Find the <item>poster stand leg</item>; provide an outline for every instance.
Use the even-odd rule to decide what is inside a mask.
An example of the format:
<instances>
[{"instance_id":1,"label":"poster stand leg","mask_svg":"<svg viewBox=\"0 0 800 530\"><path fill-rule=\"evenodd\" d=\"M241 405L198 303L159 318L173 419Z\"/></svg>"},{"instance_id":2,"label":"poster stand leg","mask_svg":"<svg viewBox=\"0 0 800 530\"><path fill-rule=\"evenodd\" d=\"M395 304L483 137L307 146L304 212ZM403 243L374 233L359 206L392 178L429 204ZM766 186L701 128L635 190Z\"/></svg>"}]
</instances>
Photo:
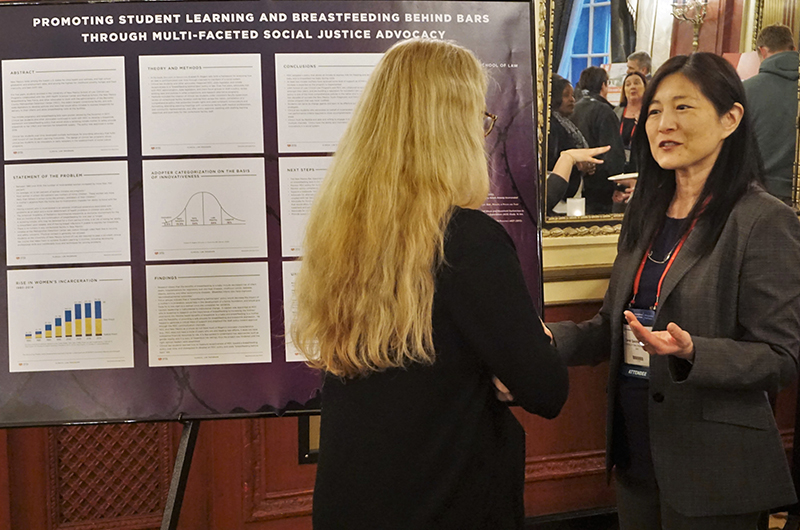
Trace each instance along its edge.
<instances>
[{"instance_id":1,"label":"poster stand leg","mask_svg":"<svg viewBox=\"0 0 800 530\"><path fill-rule=\"evenodd\" d=\"M176 457L169 491L161 525L161 530L176 530L191 463L193 453L199 428L199 421L195 420L183 423L183 429Z\"/></svg>"}]
</instances>

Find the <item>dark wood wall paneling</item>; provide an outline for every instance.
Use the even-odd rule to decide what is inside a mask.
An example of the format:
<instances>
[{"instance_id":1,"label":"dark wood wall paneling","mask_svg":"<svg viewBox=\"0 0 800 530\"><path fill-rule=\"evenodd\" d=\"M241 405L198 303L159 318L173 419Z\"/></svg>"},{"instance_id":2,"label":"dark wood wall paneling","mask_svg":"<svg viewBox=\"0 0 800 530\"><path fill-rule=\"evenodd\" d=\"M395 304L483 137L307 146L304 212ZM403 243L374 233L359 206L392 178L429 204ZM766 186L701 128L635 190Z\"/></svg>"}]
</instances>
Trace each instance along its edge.
<instances>
[{"instance_id":1,"label":"dark wood wall paneling","mask_svg":"<svg viewBox=\"0 0 800 530\"><path fill-rule=\"evenodd\" d=\"M700 30L698 51L715 53L720 55L724 53L740 53L740 37L745 3L740 0L708 0L707 15ZM673 23L671 55L688 54L692 53L693 25L688 22Z\"/></svg>"},{"instance_id":2,"label":"dark wood wall paneling","mask_svg":"<svg viewBox=\"0 0 800 530\"><path fill-rule=\"evenodd\" d=\"M174 457L182 431L179 424L152 423L144 424L39 428L0 430L0 529L23 530L147 530L159 528ZM254 420L230 420L208 421L201 424L179 527L184 530L309 530L315 466L298 463L298 419L289 417ZM528 434L525 503L527 516L532 516L614 506L613 490L606 483L604 468L604 429L606 364L595 367L570 368L571 394L560 417L547 421L518 410L514 411ZM792 441L796 387L778 396L777 419L788 451ZM583 320L592 316L599 307L598 303L546 308L546 321Z\"/></svg>"},{"instance_id":3,"label":"dark wood wall paneling","mask_svg":"<svg viewBox=\"0 0 800 530\"><path fill-rule=\"evenodd\" d=\"M9 455L7 439L7 431L0 429L0 528L11 528L10 512L11 512L9 491L8 456Z\"/></svg>"},{"instance_id":4,"label":"dark wood wall paneling","mask_svg":"<svg viewBox=\"0 0 800 530\"><path fill-rule=\"evenodd\" d=\"M141 530L159 528L174 455L180 438L181 425L155 423L147 424L17 429L0 431L0 528L16 530ZM207 421L201 425L179 527L185 530L309 530L315 466L298 464L297 418L272 418L268 419ZM571 395L560 417L547 421L518 410L514 411L528 434L525 502L527 516L532 516L614 506L613 490L606 484L604 470L604 434L606 366L570 368ZM796 388L785 390L778 398L777 418L788 452L791 448ZM546 321L590 318L598 309L598 303L547 308Z\"/></svg>"}]
</instances>

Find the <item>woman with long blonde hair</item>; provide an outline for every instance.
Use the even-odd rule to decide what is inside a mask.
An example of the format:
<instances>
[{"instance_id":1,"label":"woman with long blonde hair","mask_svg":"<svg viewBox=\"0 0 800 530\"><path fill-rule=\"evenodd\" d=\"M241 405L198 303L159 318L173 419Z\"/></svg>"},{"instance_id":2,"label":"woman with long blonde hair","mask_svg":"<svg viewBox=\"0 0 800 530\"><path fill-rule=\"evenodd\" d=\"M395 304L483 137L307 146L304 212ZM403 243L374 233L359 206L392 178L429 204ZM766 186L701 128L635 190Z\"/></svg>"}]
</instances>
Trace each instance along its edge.
<instances>
[{"instance_id":1,"label":"woman with long blonde hair","mask_svg":"<svg viewBox=\"0 0 800 530\"><path fill-rule=\"evenodd\" d=\"M486 76L479 61L467 49L442 41L415 40L398 43L387 52L371 75L313 206L306 232L304 261L296 283L297 314L291 337L312 365L325 371L319 461L314 499L315 529L523 528L524 433L506 406L495 399L492 376L503 382L526 410L549 418L557 415L567 396L567 373L544 333L529 296L512 241L501 226L477 209L487 197L489 182L484 148Z\"/></svg>"}]
</instances>

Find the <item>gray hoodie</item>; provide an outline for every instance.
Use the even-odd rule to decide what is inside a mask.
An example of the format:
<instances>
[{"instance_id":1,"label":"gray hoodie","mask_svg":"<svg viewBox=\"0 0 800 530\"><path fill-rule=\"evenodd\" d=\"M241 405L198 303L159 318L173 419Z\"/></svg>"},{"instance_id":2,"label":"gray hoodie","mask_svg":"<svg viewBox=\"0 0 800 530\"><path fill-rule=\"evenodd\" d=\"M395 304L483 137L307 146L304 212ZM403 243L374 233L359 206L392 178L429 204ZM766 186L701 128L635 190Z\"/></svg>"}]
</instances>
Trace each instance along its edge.
<instances>
[{"instance_id":1,"label":"gray hoodie","mask_svg":"<svg viewBox=\"0 0 800 530\"><path fill-rule=\"evenodd\" d=\"M797 51L786 51L770 56L761 63L759 74L745 81L744 86L747 99L747 111L752 122L765 168L765 178L768 191L784 201L790 201L792 185L792 166L794 157L796 132L795 123L798 107L798 65L799 57Z\"/></svg>"}]
</instances>

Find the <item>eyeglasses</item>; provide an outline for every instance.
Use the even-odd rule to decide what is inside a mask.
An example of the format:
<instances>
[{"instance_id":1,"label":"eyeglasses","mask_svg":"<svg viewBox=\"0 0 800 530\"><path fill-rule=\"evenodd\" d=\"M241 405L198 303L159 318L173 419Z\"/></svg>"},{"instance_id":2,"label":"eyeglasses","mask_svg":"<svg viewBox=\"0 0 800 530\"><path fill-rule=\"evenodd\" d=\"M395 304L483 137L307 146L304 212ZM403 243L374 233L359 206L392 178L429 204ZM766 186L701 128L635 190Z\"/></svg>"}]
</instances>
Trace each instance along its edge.
<instances>
[{"instance_id":1,"label":"eyeglasses","mask_svg":"<svg viewBox=\"0 0 800 530\"><path fill-rule=\"evenodd\" d=\"M494 114L484 111L484 124L483 122L484 129L484 136L487 137L491 133L493 129L498 116Z\"/></svg>"}]
</instances>

